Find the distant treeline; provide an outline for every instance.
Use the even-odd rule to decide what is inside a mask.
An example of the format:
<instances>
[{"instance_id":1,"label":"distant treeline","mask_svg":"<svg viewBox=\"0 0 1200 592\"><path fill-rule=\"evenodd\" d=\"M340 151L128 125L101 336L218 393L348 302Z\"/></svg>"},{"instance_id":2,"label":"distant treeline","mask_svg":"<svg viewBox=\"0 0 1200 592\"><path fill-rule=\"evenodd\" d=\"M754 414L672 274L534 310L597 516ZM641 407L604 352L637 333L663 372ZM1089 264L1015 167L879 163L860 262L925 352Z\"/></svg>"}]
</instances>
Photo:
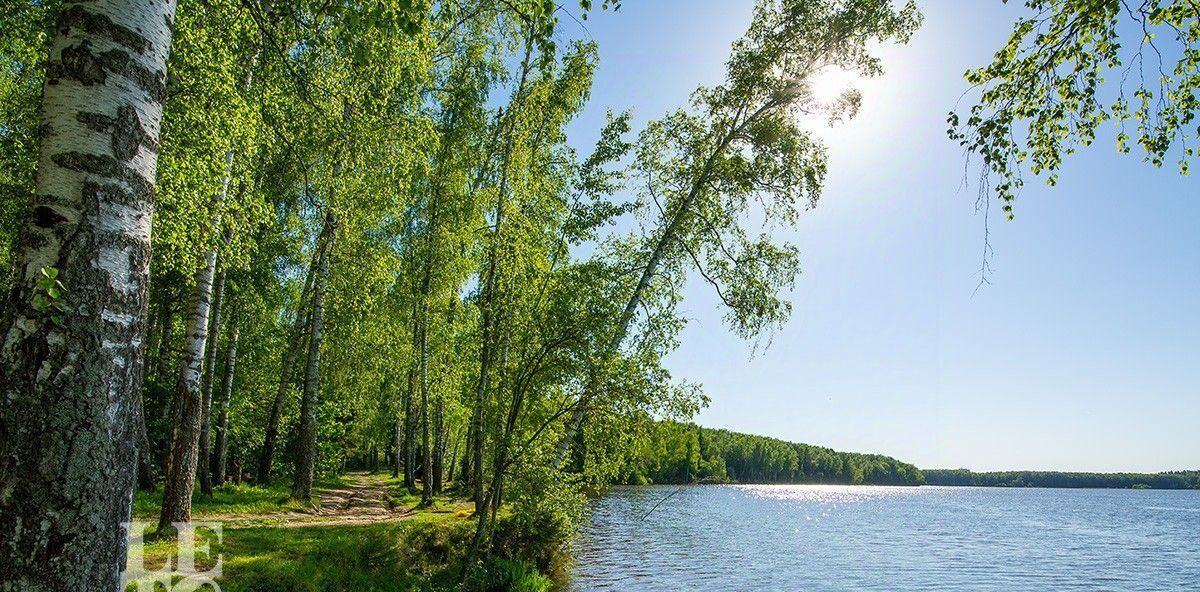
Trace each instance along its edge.
<instances>
[{"instance_id":1,"label":"distant treeline","mask_svg":"<svg viewBox=\"0 0 1200 592\"><path fill-rule=\"evenodd\" d=\"M923 469L926 484L936 485L1009 487L1086 488L1143 488L1166 489L1200 489L1200 471L1180 471L1149 474L1129 473L1102 473L1034 471L973 472L966 469Z\"/></svg>"},{"instance_id":2,"label":"distant treeline","mask_svg":"<svg viewBox=\"0 0 1200 592\"><path fill-rule=\"evenodd\" d=\"M668 483L688 483L696 480L743 483L795 483L918 485L925 483L921 471L913 465L882 455L841 452L826 448L726 430L705 428L688 423L664 421L655 423L650 429L652 433L626 462L622 480L629 484Z\"/></svg>"}]
</instances>

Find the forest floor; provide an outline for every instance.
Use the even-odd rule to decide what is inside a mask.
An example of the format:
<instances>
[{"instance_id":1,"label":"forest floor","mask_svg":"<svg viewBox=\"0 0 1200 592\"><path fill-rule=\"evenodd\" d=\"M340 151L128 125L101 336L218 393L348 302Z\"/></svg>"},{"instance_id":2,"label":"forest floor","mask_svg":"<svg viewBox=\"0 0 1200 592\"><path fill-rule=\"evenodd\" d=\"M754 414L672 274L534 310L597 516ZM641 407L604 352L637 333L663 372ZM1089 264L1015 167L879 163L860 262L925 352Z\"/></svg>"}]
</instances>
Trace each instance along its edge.
<instances>
[{"instance_id":1,"label":"forest floor","mask_svg":"<svg viewBox=\"0 0 1200 592\"><path fill-rule=\"evenodd\" d=\"M338 482L318 488L315 493L316 502L308 507L263 514L217 514L204 516L204 521L233 523L237 525L247 523L291 528L309 526L346 526L364 524L374 524L412 519L422 512L435 513L455 513L466 508L464 504L443 497L431 508L419 508L419 496L397 493L401 490L380 476L363 472L345 474Z\"/></svg>"},{"instance_id":2,"label":"forest floor","mask_svg":"<svg viewBox=\"0 0 1200 592\"><path fill-rule=\"evenodd\" d=\"M419 507L420 496L406 491L397 480L384 475L353 471L335 480L318 484L311 504L291 500L286 488L282 486L267 488L245 485L230 485L217 489L213 497L195 495L193 499L193 521L217 522L228 528L256 526L289 527L353 525L403 521L424 514L457 514L460 518L472 511L469 503L439 495L428 509ZM157 516L161 497L156 495L139 493L134 510L135 519L145 519Z\"/></svg>"},{"instance_id":3,"label":"forest floor","mask_svg":"<svg viewBox=\"0 0 1200 592\"><path fill-rule=\"evenodd\" d=\"M470 532L473 523L470 503L439 495L431 507L419 507L420 495L409 492L399 481L385 474L359 473L320 483L310 504L292 501L286 486L227 485L217 489L211 498L197 494L193 501L193 523L205 523L196 533L199 545L208 544L208 551L196 555L196 568L202 572L220 565L222 570L216 581L221 592L264 591L313 592L352 590L395 591L452 589L456 574L448 573L437 553L431 554L428 547L442 548L452 533ZM144 548L145 566L150 571L178 562L178 548L173 540L150 541ZM139 493L134 506L135 521L150 522L157 516L161 495ZM220 525L220 533L210 530L213 522Z\"/></svg>"}]
</instances>

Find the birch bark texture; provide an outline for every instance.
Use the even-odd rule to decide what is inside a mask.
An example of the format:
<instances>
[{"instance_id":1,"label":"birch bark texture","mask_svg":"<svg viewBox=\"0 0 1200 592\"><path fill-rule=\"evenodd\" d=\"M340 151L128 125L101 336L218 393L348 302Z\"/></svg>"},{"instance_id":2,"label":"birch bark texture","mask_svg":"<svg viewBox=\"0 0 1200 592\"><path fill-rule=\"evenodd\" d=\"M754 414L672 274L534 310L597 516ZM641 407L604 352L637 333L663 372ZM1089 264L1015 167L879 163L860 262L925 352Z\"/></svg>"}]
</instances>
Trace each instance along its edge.
<instances>
[{"instance_id":1,"label":"birch bark texture","mask_svg":"<svg viewBox=\"0 0 1200 592\"><path fill-rule=\"evenodd\" d=\"M173 402L171 450L164 487L164 493L158 529L164 531L171 528L173 523L190 522L191 497L195 484L203 409L201 382L207 339L217 252L213 250L208 253L206 264L195 273L195 287L190 298L179 377L176 383Z\"/></svg>"},{"instance_id":2,"label":"birch bark texture","mask_svg":"<svg viewBox=\"0 0 1200 592\"><path fill-rule=\"evenodd\" d=\"M136 466L138 394L142 378L151 225L166 68L175 10L175 0L69 0L62 2L50 48L41 107L41 132L34 199L20 230L12 287L0 325L0 590L30 592L69 590L114 592L120 588ZM48 287L46 272L62 285Z\"/></svg>"},{"instance_id":3,"label":"birch bark texture","mask_svg":"<svg viewBox=\"0 0 1200 592\"><path fill-rule=\"evenodd\" d=\"M211 497L213 493L213 483L211 469L211 435L213 391L218 345L222 319L226 271L222 268L217 274L213 287L213 302L210 314L210 322L206 342L204 368L201 383L201 416L199 441L197 455L197 472L202 494Z\"/></svg>"}]
</instances>

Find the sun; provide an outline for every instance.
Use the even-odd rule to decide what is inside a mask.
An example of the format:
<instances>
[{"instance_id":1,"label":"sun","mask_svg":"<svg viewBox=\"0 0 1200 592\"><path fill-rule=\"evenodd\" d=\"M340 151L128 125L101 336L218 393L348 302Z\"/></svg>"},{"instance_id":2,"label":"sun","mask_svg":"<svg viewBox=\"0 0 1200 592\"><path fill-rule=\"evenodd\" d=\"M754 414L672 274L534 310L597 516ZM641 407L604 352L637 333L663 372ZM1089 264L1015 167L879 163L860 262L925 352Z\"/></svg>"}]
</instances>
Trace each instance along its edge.
<instances>
[{"instance_id":1,"label":"sun","mask_svg":"<svg viewBox=\"0 0 1200 592\"><path fill-rule=\"evenodd\" d=\"M855 88L862 79L856 72L839 68L825 68L810 78L809 87L813 100L818 103L827 104L836 101L845 91Z\"/></svg>"}]
</instances>

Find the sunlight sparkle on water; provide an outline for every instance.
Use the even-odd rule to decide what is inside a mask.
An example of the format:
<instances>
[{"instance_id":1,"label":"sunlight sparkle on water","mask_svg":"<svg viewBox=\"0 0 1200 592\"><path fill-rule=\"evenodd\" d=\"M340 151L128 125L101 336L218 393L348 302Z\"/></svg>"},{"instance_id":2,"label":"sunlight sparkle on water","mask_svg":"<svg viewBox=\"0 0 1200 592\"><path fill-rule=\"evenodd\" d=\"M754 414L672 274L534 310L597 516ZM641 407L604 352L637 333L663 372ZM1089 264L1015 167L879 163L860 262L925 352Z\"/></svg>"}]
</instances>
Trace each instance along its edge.
<instances>
[{"instance_id":1,"label":"sunlight sparkle on water","mask_svg":"<svg viewBox=\"0 0 1200 592\"><path fill-rule=\"evenodd\" d=\"M848 485L734 485L735 489L742 490L756 497L766 499L824 504L850 504L890 497L910 496L920 494L920 488L909 487L854 486Z\"/></svg>"}]
</instances>

